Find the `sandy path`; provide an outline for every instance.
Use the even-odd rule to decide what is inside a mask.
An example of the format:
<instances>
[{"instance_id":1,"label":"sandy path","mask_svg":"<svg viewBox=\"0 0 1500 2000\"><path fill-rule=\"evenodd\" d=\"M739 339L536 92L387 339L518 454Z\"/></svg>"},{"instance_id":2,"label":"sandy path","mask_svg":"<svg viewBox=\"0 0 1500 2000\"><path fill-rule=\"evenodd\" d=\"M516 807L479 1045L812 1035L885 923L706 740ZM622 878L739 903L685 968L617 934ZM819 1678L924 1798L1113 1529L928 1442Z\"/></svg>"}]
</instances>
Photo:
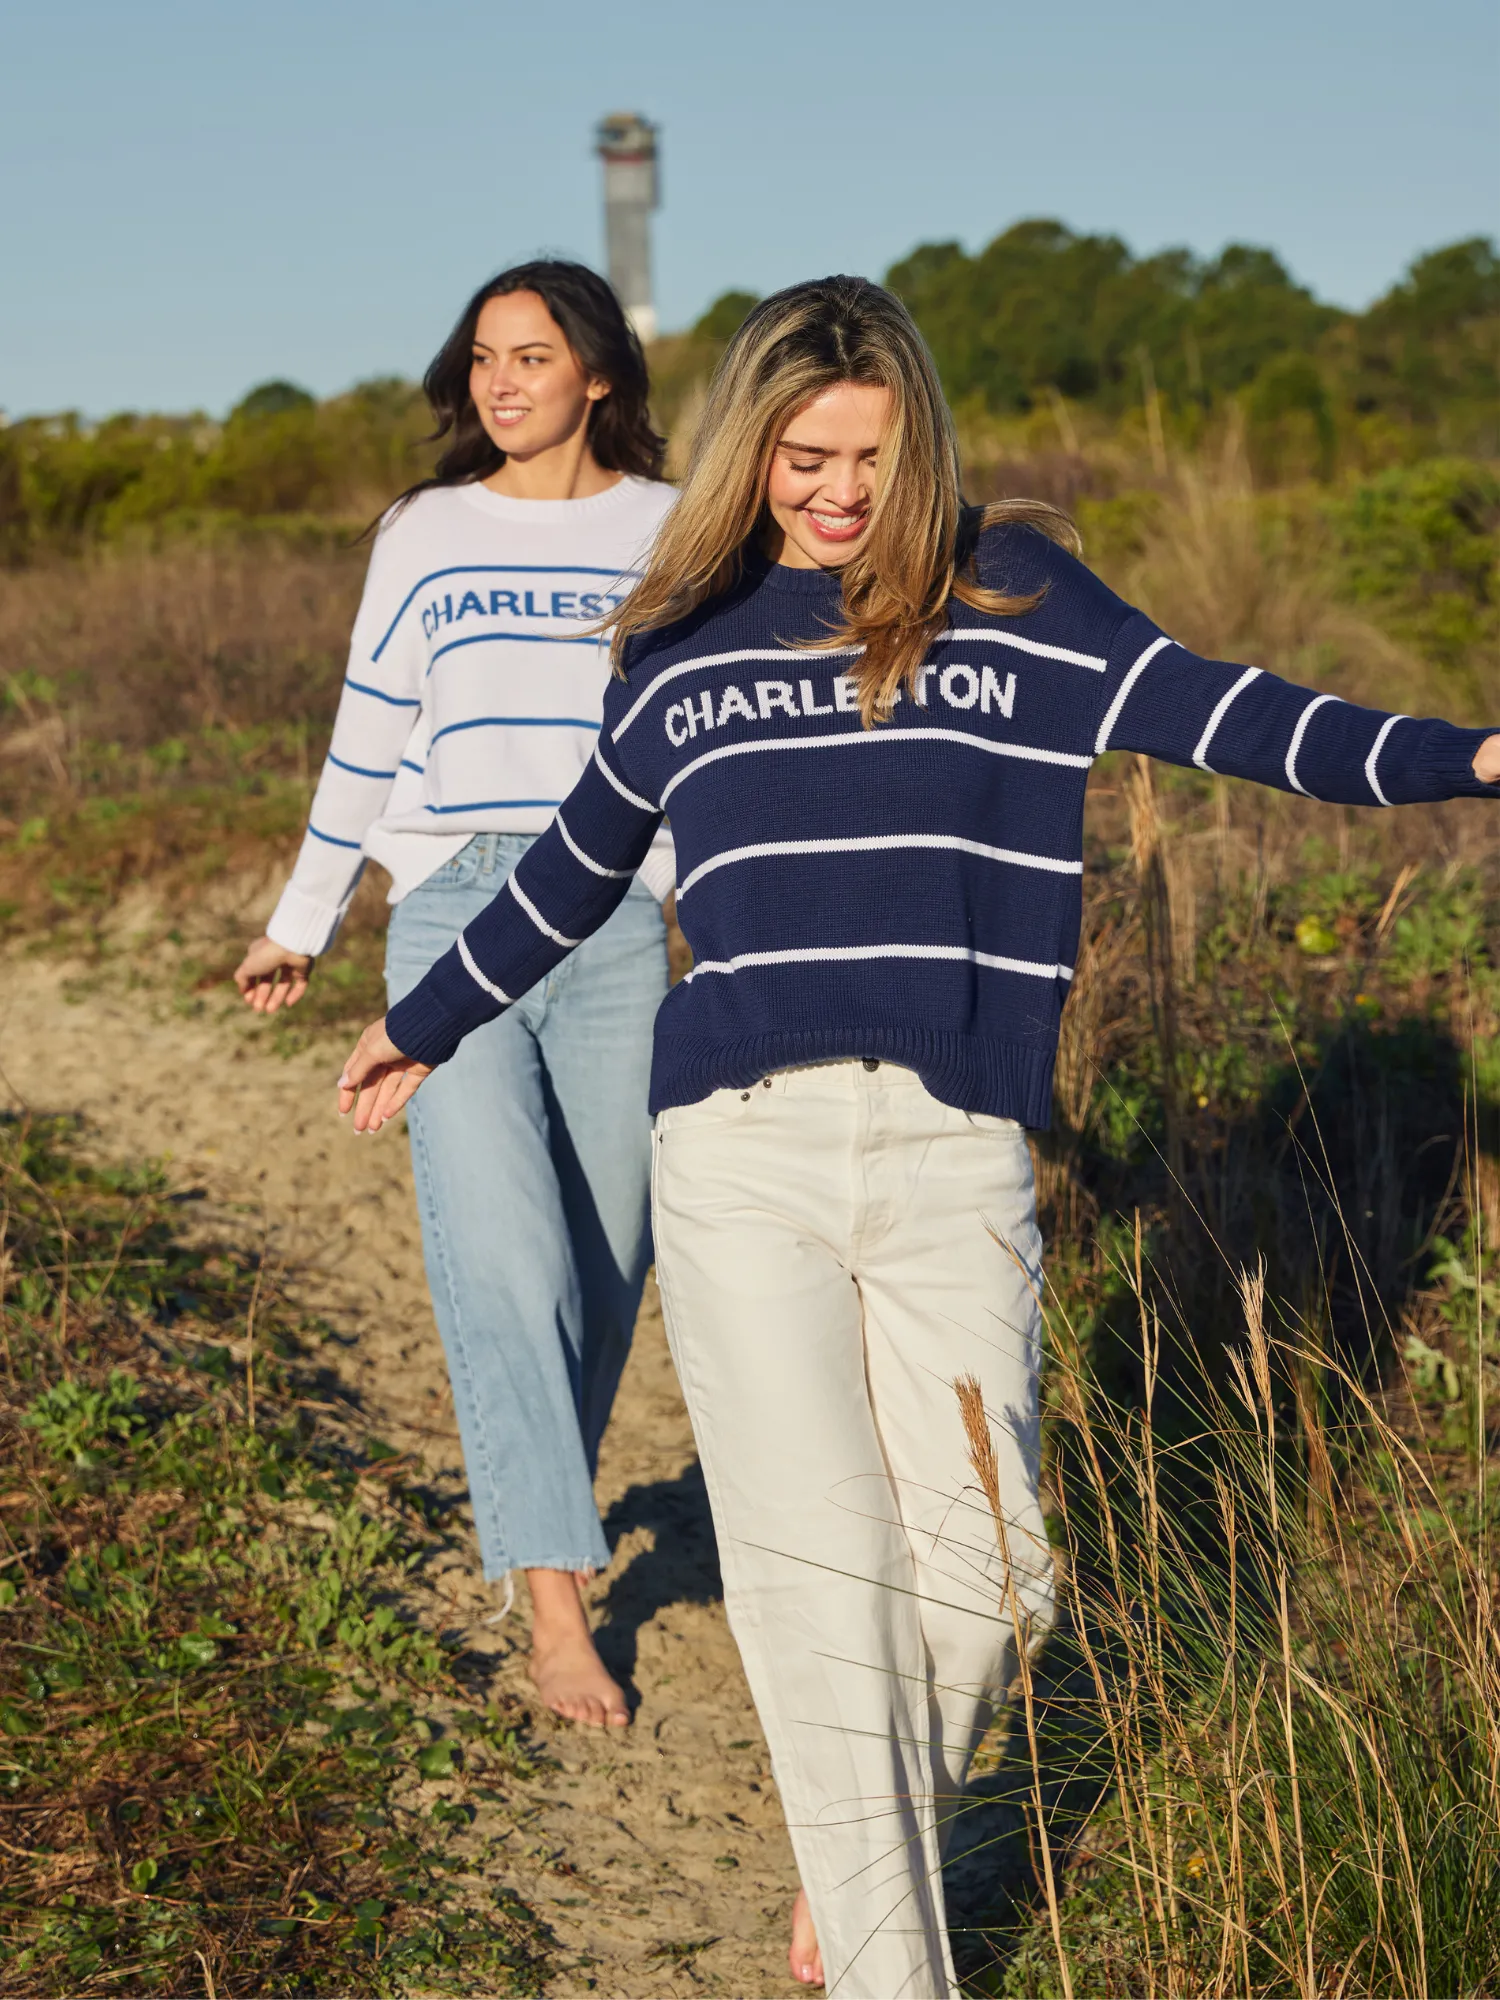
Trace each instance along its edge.
<instances>
[{"instance_id":1,"label":"sandy path","mask_svg":"<svg viewBox=\"0 0 1500 2000\"><path fill-rule=\"evenodd\" d=\"M801 1991L785 1973L784 1930L796 1879L764 1748L722 1610L705 1500L652 1289L600 1462L599 1492L616 1558L594 1589L602 1650L641 1698L632 1730L607 1739L539 1717L537 1728L561 1768L525 1787L529 1811L477 1821L475 1835L501 1841L493 1874L550 1922L564 1949L550 1994L775 1996ZM364 1402L373 1431L451 1476L459 1467L451 1401L424 1283L406 1148L400 1134L359 1140L335 1118L330 1081L342 1045L283 1059L271 1053L265 1026L209 1008L180 1019L120 982L69 981L56 963L13 956L0 961L0 1085L31 1110L83 1113L107 1154L166 1157L178 1184L203 1188L211 1210L233 1209L295 1276L296 1293L339 1331L322 1356ZM524 1607L497 1633L475 1622L494 1606L462 1538L437 1586L473 1643L496 1653L496 1685L530 1696L521 1665Z\"/></svg>"}]
</instances>

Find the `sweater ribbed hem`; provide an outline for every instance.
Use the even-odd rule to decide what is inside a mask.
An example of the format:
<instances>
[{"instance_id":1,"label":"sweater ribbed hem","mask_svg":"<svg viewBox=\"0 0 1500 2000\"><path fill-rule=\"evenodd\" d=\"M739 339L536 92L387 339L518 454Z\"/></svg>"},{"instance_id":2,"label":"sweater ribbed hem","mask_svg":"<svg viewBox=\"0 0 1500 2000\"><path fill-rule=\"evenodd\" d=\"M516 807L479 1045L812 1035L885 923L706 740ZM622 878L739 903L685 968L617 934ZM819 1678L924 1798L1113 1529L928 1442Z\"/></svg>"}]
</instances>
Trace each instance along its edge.
<instances>
[{"instance_id":1,"label":"sweater ribbed hem","mask_svg":"<svg viewBox=\"0 0 1500 2000\"><path fill-rule=\"evenodd\" d=\"M933 1097L962 1110L1012 1119L1038 1131L1049 1127L1055 1050L969 1035L908 1027L785 1030L722 1042L658 1032L654 1043L650 1112L699 1102L717 1089L749 1087L771 1072L808 1063L871 1057L913 1069Z\"/></svg>"}]
</instances>

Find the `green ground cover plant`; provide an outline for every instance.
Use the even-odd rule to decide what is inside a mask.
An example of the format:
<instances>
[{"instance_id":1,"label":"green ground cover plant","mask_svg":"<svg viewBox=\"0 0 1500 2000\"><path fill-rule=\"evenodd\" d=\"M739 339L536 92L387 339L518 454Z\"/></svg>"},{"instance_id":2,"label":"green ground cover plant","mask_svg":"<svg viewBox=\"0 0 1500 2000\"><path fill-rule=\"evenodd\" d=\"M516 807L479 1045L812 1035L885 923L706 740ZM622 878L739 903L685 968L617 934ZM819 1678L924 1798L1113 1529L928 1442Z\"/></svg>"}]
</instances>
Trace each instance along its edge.
<instances>
[{"instance_id":1,"label":"green ground cover plant","mask_svg":"<svg viewBox=\"0 0 1500 2000\"><path fill-rule=\"evenodd\" d=\"M307 1329L255 1256L239 1246L186 1238L181 1205L159 1173L91 1165L67 1120L0 1121L0 1465L0 1989L20 1995L535 1993L549 1963L549 1934L521 1903L484 1881L482 1859L456 1847L474 1812L463 1800L533 1772L524 1714L485 1702L451 1642L411 1609L410 1583L433 1544L434 1503L412 1465L369 1436L300 1352Z\"/></svg>"}]
</instances>

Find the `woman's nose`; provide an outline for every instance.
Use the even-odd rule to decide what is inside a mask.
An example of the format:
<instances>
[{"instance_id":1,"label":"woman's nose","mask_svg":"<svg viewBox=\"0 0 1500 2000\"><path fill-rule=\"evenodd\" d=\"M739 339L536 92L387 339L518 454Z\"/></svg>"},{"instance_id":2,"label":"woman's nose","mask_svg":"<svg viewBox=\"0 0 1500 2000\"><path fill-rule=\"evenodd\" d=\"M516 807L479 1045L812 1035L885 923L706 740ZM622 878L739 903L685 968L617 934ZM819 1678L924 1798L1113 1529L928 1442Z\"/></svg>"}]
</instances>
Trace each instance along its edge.
<instances>
[{"instance_id":1,"label":"woman's nose","mask_svg":"<svg viewBox=\"0 0 1500 2000\"><path fill-rule=\"evenodd\" d=\"M856 465L832 471L825 489L830 500L842 510L851 511L861 505L867 496L865 482L860 468Z\"/></svg>"}]
</instances>

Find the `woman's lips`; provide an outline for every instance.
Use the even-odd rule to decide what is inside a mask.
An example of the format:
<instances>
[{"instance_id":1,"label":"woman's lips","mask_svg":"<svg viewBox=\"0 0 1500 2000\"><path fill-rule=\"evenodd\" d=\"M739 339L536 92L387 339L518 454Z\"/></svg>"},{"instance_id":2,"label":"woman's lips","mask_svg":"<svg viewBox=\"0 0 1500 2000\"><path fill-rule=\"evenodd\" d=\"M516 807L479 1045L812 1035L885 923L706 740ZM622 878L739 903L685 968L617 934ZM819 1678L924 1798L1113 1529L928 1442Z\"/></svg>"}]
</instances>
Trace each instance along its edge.
<instances>
[{"instance_id":1,"label":"woman's lips","mask_svg":"<svg viewBox=\"0 0 1500 2000\"><path fill-rule=\"evenodd\" d=\"M820 539L837 542L847 542L857 538L863 531L869 518L865 513L849 516L820 513L809 508L804 511Z\"/></svg>"},{"instance_id":2,"label":"woman's lips","mask_svg":"<svg viewBox=\"0 0 1500 2000\"><path fill-rule=\"evenodd\" d=\"M501 427L511 427L524 420L530 413L529 409L511 407L497 408L492 406L490 412L492 422Z\"/></svg>"}]
</instances>

